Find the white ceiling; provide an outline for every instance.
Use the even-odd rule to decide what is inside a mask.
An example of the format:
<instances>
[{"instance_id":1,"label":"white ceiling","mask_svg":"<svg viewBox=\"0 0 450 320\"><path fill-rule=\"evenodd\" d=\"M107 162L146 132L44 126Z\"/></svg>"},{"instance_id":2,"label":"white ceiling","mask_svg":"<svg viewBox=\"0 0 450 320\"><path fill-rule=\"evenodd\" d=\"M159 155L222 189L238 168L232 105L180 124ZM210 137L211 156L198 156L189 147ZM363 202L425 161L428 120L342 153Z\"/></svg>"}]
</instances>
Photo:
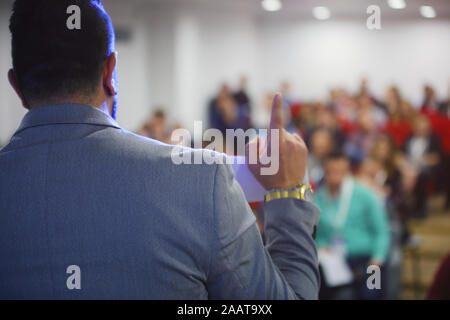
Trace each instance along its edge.
<instances>
[{"instance_id":1,"label":"white ceiling","mask_svg":"<svg viewBox=\"0 0 450 320\"><path fill-rule=\"evenodd\" d=\"M405 0L407 5L405 9L397 10L391 9L388 5L386 0L283 0L283 10L279 13L288 16L311 16L311 11L314 6L326 6L330 8L333 17L340 18L357 18L366 16L366 9L371 5L378 5L381 9L382 18L395 19L422 19L419 9L421 5L430 5L434 7L439 18L450 19L450 0ZM259 0L247 0L259 4Z\"/></svg>"},{"instance_id":2,"label":"white ceiling","mask_svg":"<svg viewBox=\"0 0 450 320\"><path fill-rule=\"evenodd\" d=\"M198 6L210 8L212 10L231 9L248 11L256 15L264 18L303 19L312 19L312 8L315 6L326 6L330 8L333 19L357 19L367 17L366 10L369 5L378 5L381 9L382 19L396 20L407 19L423 19L420 14L419 9L421 5L431 5L436 9L438 19L450 20L450 0L405 0L407 5L405 9L399 10L391 9L388 5L386 0L281 0L283 3L283 8L278 12L273 13L264 11L261 6L261 0L102 0L106 4L118 4L130 6L136 5L140 7L147 5L168 7L169 6Z\"/></svg>"}]
</instances>

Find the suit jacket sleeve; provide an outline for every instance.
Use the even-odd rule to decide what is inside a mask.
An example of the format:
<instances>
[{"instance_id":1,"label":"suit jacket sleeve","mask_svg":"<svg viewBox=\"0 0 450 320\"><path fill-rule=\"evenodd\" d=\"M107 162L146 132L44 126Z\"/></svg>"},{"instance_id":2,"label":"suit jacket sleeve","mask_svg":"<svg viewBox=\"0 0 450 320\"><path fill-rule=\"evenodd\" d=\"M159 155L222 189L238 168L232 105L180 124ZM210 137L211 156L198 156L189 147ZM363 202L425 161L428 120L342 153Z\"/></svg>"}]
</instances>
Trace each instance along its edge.
<instances>
[{"instance_id":1,"label":"suit jacket sleeve","mask_svg":"<svg viewBox=\"0 0 450 320\"><path fill-rule=\"evenodd\" d=\"M265 248L253 214L247 203L244 195L229 166L219 165L216 172L213 192L214 210L214 231L210 267L208 271L207 284L209 299L314 299L318 298L319 280L317 253L312 235L317 224L319 213L318 209L312 204L301 200L289 199L276 200L266 204L264 211L265 217L265 232L267 245Z\"/></svg>"}]
</instances>

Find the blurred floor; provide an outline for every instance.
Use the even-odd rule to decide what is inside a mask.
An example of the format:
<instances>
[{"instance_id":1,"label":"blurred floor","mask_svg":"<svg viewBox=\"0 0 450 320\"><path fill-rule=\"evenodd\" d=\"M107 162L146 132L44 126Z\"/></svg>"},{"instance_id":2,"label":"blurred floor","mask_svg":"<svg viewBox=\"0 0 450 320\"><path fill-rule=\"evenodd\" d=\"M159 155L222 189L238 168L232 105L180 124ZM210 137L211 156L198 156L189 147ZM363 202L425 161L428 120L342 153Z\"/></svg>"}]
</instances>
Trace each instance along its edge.
<instances>
[{"instance_id":1,"label":"blurred floor","mask_svg":"<svg viewBox=\"0 0 450 320\"><path fill-rule=\"evenodd\" d=\"M410 223L410 227L413 234L417 235L420 240L420 244L414 253L408 249L404 249L403 280L403 288L401 296L402 299L425 299L428 290L433 280L435 274L441 262L450 250L450 212L443 211L443 198L439 197L435 197L430 200L430 213L429 217L422 221L414 221Z\"/></svg>"}]
</instances>

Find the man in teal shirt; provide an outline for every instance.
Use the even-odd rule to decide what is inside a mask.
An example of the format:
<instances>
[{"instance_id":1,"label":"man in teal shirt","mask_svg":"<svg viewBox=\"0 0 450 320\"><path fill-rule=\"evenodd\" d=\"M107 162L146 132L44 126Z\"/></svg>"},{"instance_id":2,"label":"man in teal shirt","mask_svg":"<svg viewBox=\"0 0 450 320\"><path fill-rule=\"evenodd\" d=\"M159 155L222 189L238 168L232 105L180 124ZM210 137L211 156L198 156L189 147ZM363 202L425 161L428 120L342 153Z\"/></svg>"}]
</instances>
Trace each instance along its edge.
<instances>
[{"instance_id":1,"label":"man in teal shirt","mask_svg":"<svg viewBox=\"0 0 450 320\"><path fill-rule=\"evenodd\" d=\"M369 290L366 283L368 275L366 271L369 265L382 266L386 259L389 249L390 241L388 221L384 205L374 192L366 187L359 184L349 175L349 162L345 155L338 153L334 153L327 158L324 167L325 173L323 186L318 189L315 199L317 205L322 212L317 231L316 243L319 250L326 251L331 251L343 246L346 262L352 271L354 280L351 286L352 298L362 299L379 297L380 290ZM323 292L324 298L335 298L338 289L328 287L325 278Z\"/></svg>"}]
</instances>

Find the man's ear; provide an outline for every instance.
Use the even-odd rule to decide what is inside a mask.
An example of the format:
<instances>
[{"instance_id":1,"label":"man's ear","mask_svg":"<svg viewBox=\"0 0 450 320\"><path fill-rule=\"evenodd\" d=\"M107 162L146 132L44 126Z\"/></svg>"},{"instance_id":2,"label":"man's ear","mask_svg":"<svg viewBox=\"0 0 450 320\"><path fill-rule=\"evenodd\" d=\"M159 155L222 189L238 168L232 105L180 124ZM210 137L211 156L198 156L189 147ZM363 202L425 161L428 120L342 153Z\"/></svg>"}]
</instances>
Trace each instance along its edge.
<instances>
[{"instance_id":1,"label":"man's ear","mask_svg":"<svg viewBox=\"0 0 450 320\"><path fill-rule=\"evenodd\" d=\"M15 73L13 69L10 69L8 72L8 79L10 84L20 99L24 108L29 109L29 108L26 103L23 95L18 85Z\"/></svg>"},{"instance_id":2,"label":"man's ear","mask_svg":"<svg viewBox=\"0 0 450 320\"><path fill-rule=\"evenodd\" d=\"M117 85L115 82L114 74L117 62L117 52L112 52L106 59L103 72L103 86L108 96L113 96L117 95Z\"/></svg>"}]
</instances>

